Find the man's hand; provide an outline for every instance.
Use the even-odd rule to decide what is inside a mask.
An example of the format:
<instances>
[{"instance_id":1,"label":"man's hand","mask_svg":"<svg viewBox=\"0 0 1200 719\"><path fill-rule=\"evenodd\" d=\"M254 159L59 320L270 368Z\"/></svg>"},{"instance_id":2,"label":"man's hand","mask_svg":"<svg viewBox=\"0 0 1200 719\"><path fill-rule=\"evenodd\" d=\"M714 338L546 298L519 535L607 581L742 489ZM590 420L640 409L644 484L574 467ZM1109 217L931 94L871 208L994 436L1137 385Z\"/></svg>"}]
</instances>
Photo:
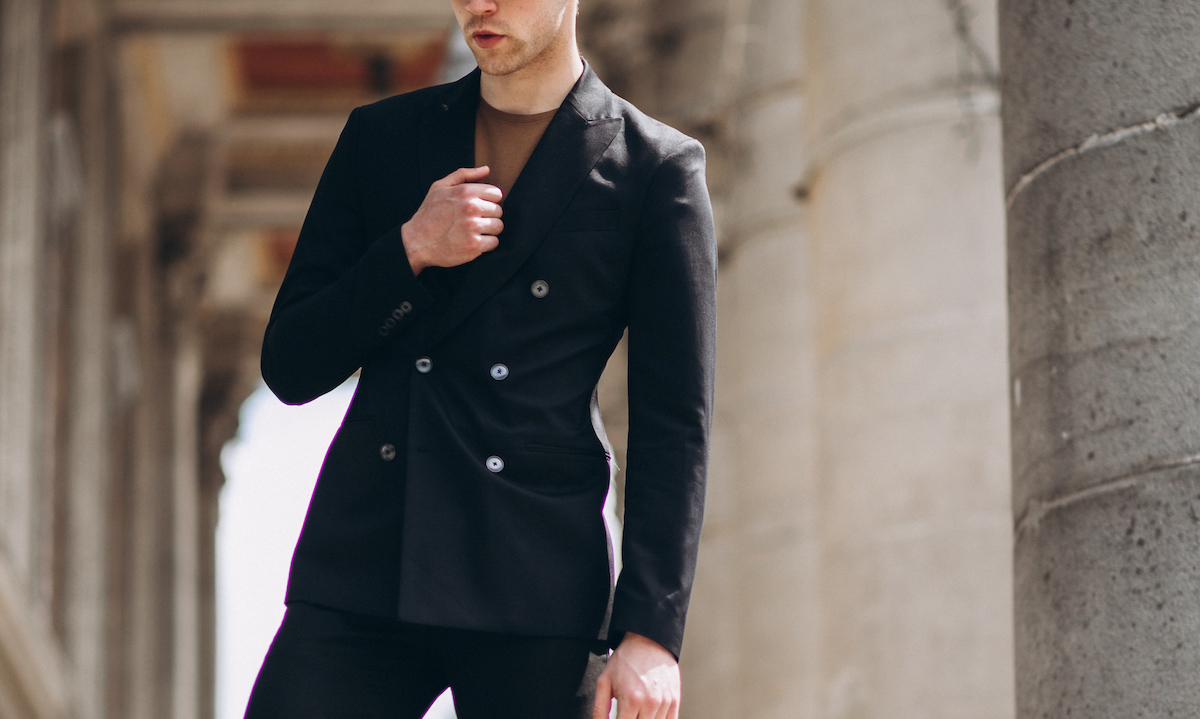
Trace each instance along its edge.
<instances>
[{"instance_id":1,"label":"man's hand","mask_svg":"<svg viewBox=\"0 0 1200 719\"><path fill-rule=\"evenodd\" d=\"M616 698L618 710L617 719L678 719L681 694L681 685L678 663L672 654L656 642L638 634L627 633L609 659L605 669L598 680L592 719L607 719L610 714L611 700Z\"/></svg>"},{"instance_id":2,"label":"man's hand","mask_svg":"<svg viewBox=\"0 0 1200 719\"><path fill-rule=\"evenodd\" d=\"M410 220L401 226L401 236L412 271L417 275L428 266L452 267L466 263L499 246L497 237L503 229L500 202L503 193L496 186L477 182L489 174L489 167L483 166L476 168L461 168L432 184L420 207Z\"/></svg>"}]
</instances>

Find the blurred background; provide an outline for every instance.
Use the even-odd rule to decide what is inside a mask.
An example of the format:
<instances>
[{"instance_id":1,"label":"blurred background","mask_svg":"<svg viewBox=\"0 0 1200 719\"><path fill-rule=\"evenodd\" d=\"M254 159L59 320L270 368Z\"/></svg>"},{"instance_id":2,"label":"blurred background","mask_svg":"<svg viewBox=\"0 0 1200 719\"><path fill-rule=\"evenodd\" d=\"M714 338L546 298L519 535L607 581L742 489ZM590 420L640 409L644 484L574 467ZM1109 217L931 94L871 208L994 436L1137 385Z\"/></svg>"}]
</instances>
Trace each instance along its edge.
<instances>
[{"instance_id":1,"label":"blurred background","mask_svg":"<svg viewBox=\"0 0 1200 719\"><path fill-rule=\"evenodd\" d=\"M720 247L718 385L707 521L682 662L686 719L813 718L1005 719L1014 715L1012 544L1005 291L1005 223L998 108L997 8L990 0L580 0L583 54L612 90L705 144ZM263 328L318 176L352 107L459 76L473 68L445 0L0 0L0 712L5 719L234 719L281 614L286 567L319 463L352 391L347 386L302 409L283 408L260 384L258 358ZM625 428L622 350L601 382L602 410L618 448Z\"/></svg>"}]
</instances>

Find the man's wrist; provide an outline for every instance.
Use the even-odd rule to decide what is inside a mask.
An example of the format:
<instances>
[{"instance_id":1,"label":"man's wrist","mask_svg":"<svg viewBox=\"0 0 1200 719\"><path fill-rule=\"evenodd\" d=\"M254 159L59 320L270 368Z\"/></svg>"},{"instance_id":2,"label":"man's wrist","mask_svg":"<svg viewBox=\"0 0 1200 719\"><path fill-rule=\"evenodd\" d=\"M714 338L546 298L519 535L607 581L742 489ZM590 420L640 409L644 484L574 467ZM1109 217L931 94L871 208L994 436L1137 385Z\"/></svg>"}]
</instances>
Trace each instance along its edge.
<instances>
[{"instance_id":1,"label":"man's wrist","mask_svg":"<svg viewBox=\"0 0 1200 719\"><path fill-rule=\"evenodd\" d=\"M636 648L655 649L675 660L674 654L669 650L658 642L643 635L638 634L634 632L627 631L618 645L618 649L627 645L631 648Z\"/></svg>"},{"instance_id":2,"label":"man's wrist","mask_svg":"<svg viewBox=\"0 0 1200 719\"><path fill-rule=\"evenodd\" d=\"M429 265L410 244L410 239L411 229L408 227L411 221L402 224L400 228L400 233L403 247L410 267L414 276L419 275Z\"/></svg>"}]
</instances>

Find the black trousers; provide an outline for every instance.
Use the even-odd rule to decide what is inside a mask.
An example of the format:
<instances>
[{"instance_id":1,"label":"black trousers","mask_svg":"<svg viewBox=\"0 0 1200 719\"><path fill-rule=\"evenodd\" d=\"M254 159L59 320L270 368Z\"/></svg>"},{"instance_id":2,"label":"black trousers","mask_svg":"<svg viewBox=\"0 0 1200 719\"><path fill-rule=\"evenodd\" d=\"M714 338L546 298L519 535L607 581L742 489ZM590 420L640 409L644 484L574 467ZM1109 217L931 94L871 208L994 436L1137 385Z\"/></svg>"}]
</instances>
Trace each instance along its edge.
<instances>
[{"instance_id":1,"label":"black trousers","mask_svg":"<svg viewBox=\"0 0 1200 719\"><path fill-rule=\"evenodd\" d=\"M303 603L290 604L257 678L246 711L245 719L420 719L446 687L452 688L458 719L585 719L590 717L596 682L606 659L595 653L597 642L589 640L537 637L434 627L348 613Z\"/></svg>"}]
</instances>

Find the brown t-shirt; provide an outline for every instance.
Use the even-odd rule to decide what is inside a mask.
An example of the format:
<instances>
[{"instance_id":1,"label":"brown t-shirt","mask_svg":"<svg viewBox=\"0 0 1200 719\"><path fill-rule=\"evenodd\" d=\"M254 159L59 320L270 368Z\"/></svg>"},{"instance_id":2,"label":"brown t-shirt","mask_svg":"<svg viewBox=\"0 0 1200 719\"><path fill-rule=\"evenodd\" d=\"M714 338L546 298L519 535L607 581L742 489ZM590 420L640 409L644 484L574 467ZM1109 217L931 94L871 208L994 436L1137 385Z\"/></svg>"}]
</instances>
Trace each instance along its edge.
<instances>
[{"instance_id":1,"label":"brown t-shirt","mask_svg":"<svg viewBox=\"0 0 1200 719\"><path fill-rule=\"evenodd\" d=\"M488 165L491 171L484 181L499 187L506 197L548 125L557 110L528 115L514 114L500 111L494 108L481 98L477 110L475 132L475 166Z\"/></svg>"}]
</instances>

